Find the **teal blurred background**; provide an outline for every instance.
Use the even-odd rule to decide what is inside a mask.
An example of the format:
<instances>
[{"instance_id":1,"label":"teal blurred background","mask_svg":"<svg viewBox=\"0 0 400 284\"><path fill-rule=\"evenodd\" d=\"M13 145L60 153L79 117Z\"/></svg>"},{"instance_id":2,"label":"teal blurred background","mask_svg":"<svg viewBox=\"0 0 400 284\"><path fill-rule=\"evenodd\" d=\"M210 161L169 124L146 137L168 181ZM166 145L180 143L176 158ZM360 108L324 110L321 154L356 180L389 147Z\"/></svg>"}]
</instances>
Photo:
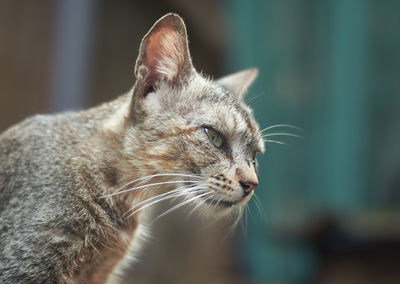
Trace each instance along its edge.
<instances>
[{"instance_id":1,"label":"teal blurred background","mask_svg":"<svg viewBox=\"0 0 400 284\"><path fill-rule=\"evenodd\" d=\"M328 280L332 283L400 283L399 275L393 277L391 269L400 265L398 246L399 237L400 149L400 1L346 1L288 1L270 0L266 1L225 1L230 27L231 47L227 62L228 70L254 65L259 67L260 75L250 94L256 116L264 127L277 123L295 124L303 129L304 142L278 135L269 137L289 143L289 148L268 142L266 154L260 158L260 185L257 194L264 208L265 218L256 213L250 218L247 238L243 240L243 249L249 272L259 282L271 281L293 283ZM329 269L339 272L348 270L347 275L335 279ZM385 264L387 272L379 271ZM272 128L270 132L282 132Z\"/></svg>"},{"instance_id":2,"label":"teal blurred background","mask_svg":"<svg viewBox=\"0 0 400 284\"><path fill-rule=\"evenodd\" d=\"M229 238L221 245L219 240L225 239L226 227L216 225L197 232L197 222L184 222L180 211L154 225L153 239L143 253L142 261L131 270L124 283L220 283L400 283L400 87L400 1L390 0L311 0L219 1L151 0L147 1L63 0L48 1L0 0L0 131L33 113L85 108L114 98L128 90L134 82L133 67L141 38L158 18L168 12L178 12L187 24L193 61L198 70L216 77L252 66L259 67L259 76L246 97L263 129L274 124L289 124L302 128L270 128L267 134L286 133L301 135L304 139L284 135L268 136L273 140L288 144L266 143L266 154L259 156L260 184L256 191L262 207L251 201L248 215L234 237Z\"/></svg>"}]
</instances>

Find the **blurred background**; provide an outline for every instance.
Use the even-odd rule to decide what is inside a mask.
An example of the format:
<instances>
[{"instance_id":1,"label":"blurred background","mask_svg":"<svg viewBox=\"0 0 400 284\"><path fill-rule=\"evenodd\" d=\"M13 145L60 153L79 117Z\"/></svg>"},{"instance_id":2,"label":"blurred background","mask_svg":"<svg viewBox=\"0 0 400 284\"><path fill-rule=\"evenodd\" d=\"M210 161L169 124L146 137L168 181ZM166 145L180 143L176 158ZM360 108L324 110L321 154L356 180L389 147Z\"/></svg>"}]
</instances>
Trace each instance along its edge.
<instances>
[{"instance_id":1,"label":"blurred background","mask_svg":"<svg viewBox=\"0 0 400 284\"><path fill-rule=\"evenodd\" d=\"M309 0L221 1L149 0L145 1L65 0L42 1L0 0L0 132L31 114L84 108L112 99L129 90L134 82L133 69L141 38L158 18L168 12L180 13L187 25L192 57L198 70L215 77L252 66L258 66L260 73L247 98L263 128L280 123L296 125L304 130L272 128L268 133L290 132L301 135L304 139L280 135L268 137L288 145L267 142L266 153L260 157L260 186L255 190L262 206L259 210L253 200L248 213L234 235L227 235L228 224L207 225L184 218L183 212L176 212L154 223L152 237L141 254L141 261L128 271L124 283L349 283L400 283L400 0L354 0Z\"/></svg>"}]
</instances>

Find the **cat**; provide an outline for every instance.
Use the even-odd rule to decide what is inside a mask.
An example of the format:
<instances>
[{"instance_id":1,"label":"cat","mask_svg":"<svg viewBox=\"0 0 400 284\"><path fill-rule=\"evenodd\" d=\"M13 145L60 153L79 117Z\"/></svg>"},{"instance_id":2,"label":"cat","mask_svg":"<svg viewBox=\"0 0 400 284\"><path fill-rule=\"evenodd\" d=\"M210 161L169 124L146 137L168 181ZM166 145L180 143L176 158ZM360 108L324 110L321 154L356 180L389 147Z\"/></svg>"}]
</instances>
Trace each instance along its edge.
<instances>
[{"instance_id":1,"label":"cat","mask_svg":"<svg viewBox=\"0 0 400 284\"><path fill-rule=\"evenodd\" d=\"M10 128L0 135L0 283L104 283L110 280L132 247L138 246L143 229L143 219L149 206L162 200L176 198L182 201L170 209L185 205L216 219L240 211L253 194L258 183L256 154L264 151L264 141L251 110L244 102L246 91L257 75L257 69L253 68L238 72L214 81L198 73L192 65L184 22L178 15L170 13L159 19L142 40L134 72L137 81L130 92L102 105L83 111L33 116Z\"/></svg>"}]
</instances>

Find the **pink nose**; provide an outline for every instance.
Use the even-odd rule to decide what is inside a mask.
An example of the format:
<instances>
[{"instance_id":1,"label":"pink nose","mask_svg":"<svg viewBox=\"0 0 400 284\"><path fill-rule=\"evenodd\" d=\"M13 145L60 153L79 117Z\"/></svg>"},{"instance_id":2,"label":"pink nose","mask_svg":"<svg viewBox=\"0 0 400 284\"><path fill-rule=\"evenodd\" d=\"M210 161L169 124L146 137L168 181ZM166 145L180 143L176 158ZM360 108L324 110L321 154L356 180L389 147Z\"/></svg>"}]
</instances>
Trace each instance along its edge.
<instances>
[{"instance_id":1,"label":"pink nose","mask_svg":"<svg viewBox=\"0 0 400 284\"><path fill-rule=\"evenodd\" d=\"M254 170L247 169L243 170L242 168L237 168L236 171L236 179L239 183L241 186L243 190L245 195L249 194L250 193L257 187L258 183L258 179L256 174Z\"/></svg>"},{"instance_id":2,"label":"pink nose","mask_svg":"<svg viewBox=\"0 0 400 284\"><path fill-rule=\"evenodd\" d=\"M240 184L246 195L250 193L252 191L257 187L258 183L253 182L249 181L239 181Z\"/></svg>"}]
</instances>

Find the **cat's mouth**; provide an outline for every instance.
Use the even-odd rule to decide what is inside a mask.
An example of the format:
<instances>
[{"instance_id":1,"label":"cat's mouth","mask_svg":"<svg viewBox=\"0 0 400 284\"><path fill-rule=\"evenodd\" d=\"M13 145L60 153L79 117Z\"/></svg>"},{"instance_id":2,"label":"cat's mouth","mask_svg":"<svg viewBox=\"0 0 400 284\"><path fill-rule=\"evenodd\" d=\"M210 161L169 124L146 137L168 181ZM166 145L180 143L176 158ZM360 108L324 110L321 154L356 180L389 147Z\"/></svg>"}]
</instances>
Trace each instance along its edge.
<instances>
[{"instance_id":1,"label":"cat's mouth","mask_svg":"<svg viewBox=\"0 0 400 284\"><path fill-rule=\"evenodd\" d=\"M250 195L244 195L241 199L234 201L230 201L218 199L219 200L213 199L208 199L204 198L205 202L216 207L227 208L229 208L237 205L238 206L244 205L244 204L248 202L248 201L251 197L252 194L248 194Z\"/></svg>"},{"instance_id":2,"label":"cat's mouth","mask_svg":"<svg viewBox=\"0 0 400 284\"><path fill-rule=\"evenodd\" d=\"M213 205L217 207L219 206L224 208L228 208L233 206L239 203L242 200L236 201L227 201L221 200L209 199L205 199L205 202L209 204Z\"/></svg>"}]
</instances>

